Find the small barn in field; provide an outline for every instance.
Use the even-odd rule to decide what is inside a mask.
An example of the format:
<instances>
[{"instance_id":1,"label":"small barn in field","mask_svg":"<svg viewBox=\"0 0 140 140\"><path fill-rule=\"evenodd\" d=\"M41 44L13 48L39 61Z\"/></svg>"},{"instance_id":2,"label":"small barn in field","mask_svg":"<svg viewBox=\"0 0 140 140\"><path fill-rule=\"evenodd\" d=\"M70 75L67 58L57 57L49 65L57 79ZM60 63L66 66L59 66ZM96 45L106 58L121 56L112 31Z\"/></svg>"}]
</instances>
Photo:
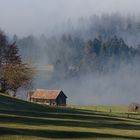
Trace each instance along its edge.
<instances>
[{"instance_id":1,"label":"small barn in field","mask_svg":"<svg viewBox=\"0 0 140 140\"><path fill-rule=\"evenodd\" d=\"M128 112L140 112L140 104L136 103L131 103L128 107Z\"/></svg>"},{"instance_id":2,"label":"small barn in field","mask_svg":"<svg viewBox=\"0 0 140 140\"><path fill-rule=\"evenodd\" d=\"M29 98L30 102L32 102L40 104L48 105L52 106L50 105L55 106L55 105L58 106L66 106L66 101L67 97L64 93L63 91L59 90L50 90L40 89L36 89L38 90L31 91L29 94Z\"/></svg>"}]
</instances>

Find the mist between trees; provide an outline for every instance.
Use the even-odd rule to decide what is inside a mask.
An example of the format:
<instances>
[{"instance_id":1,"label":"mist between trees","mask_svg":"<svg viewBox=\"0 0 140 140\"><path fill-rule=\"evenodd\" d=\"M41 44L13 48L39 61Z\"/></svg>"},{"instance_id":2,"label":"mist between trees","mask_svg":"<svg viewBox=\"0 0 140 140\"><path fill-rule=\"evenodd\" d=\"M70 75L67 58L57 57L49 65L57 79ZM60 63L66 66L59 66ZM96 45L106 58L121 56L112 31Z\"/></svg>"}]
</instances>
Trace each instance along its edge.
<instances>
[{"instance_id":1,"label":"mist between trees","mask_svg":"<svg viewBox=\"0 0 140 140\"><path fill-rule=\"evenodd\" d=\"M43 35L39 37L29 36L23 38L19 38L15 35L12 40L16 41L21 54L24 60L32 63L39 68L40 67L49 65L54 68L49 71L40 69L37 74L34 81L34 88L38 88L61 89L68 95L69 99L69 103L74 104L127 104L130 102L135 102L139 101L140 97L140 85L139 87L140 80L139 76L140 60L140 21L138 18L130 16L124 17L118 14L111 15L104 15L100 17L94 15L89 18L80 18L75 26L69 22L65 27L60 34L56 28L56 33L51 37L47 37Z\"/></svg>"}]
</instances>

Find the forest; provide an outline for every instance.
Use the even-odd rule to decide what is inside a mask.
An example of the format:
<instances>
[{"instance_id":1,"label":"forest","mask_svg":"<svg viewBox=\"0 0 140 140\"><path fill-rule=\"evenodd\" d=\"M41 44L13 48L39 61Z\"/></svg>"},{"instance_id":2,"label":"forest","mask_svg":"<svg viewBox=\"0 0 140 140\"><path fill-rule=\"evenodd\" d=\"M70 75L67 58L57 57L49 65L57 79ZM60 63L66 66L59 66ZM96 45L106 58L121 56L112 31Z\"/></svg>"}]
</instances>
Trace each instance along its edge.
<instances>
[{"instance_id":1,"label":"forest","mask_svg":"<svg viewBox=\"0 0 140 140\"><path fill-rule=\"evenodd\" d=\"M140 21L136 18L132 16L124 17L118 14L114 14L110 15L102 15L101 17L94 15L88 18L79 18L77 25L78 26L67 23L65 28L62 33L57 34L57 29L56 34L49 37L43 34L38 37L31 35L26 37L20 38L15 34L11 40L16 42L21 54L26 61L31 61L31 63L38 65L36 66L50 64L54 66L54 70L53 77L59 79L68 79L72 77L77 77L82 75L80 74L91 73L98 73L102 74L117 71L124 66L129 66L133 69L137 68L139 64L140 54L140 42L139 38L140 34Z\"/></svg>"}]
</instances>

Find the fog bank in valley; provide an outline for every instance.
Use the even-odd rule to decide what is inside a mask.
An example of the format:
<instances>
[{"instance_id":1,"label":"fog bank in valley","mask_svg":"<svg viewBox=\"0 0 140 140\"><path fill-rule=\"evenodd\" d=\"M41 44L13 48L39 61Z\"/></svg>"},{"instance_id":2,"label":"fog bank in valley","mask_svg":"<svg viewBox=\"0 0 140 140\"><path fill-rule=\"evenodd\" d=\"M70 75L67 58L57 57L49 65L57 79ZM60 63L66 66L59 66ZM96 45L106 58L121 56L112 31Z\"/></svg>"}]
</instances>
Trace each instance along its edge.
<instances>
[{"instance_id":1,"label":"fog bank in valley","mask_svg":"<svg viewBox=\"0 0 140 140\"><path fill-rule=\"evenodd\" d=\"M0 27L7 34L9 41L18 43L19 52L24 60L24 61L32 64L36 67L37 71L33 81L33 85L32 89L40 88L53 89L59 89L64 91L68 97L68 104L93 105L97 104L110 105L127 104L131 102L140 102L140 85L139 87L140 80L139 75L140 63L140 7L139 9L140 1L138 0L82 0L35 0L26 0L22 1L16 0L8 1L10 0L0 0L0 20L1 18ZM25 97L22 91L19 95L21 98Z\"/></svg>"}]
</instances>

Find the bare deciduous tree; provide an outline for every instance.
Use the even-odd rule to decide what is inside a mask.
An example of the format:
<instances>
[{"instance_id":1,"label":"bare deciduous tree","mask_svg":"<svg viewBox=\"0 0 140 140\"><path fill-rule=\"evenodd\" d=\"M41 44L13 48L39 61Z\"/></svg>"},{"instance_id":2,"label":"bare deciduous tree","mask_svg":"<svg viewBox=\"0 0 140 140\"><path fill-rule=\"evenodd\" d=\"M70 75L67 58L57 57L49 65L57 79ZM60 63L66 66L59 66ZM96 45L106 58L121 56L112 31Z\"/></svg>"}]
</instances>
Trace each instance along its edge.
<instances>
[{"instance_id":1,"label":"bare deciduous tree","mask_svg":"<svg viewBox=\"0 0 140 140\"><path fill-rule=\"evenodd\" d=\"M32 79L34 74L34 72L33 68L28 66L28 65L23 63L21 59L21 57L18 52L18 47L17 49L16 43L10 44L8 42L5 35L1 32L0 33L0 68L0 75L1 91L4 92L9 89L13 91L14 93L13 97L14 96L16 96L16 92L18 88L23 87L29 87L31 84Z\"/></svg>"}]
</instances>

